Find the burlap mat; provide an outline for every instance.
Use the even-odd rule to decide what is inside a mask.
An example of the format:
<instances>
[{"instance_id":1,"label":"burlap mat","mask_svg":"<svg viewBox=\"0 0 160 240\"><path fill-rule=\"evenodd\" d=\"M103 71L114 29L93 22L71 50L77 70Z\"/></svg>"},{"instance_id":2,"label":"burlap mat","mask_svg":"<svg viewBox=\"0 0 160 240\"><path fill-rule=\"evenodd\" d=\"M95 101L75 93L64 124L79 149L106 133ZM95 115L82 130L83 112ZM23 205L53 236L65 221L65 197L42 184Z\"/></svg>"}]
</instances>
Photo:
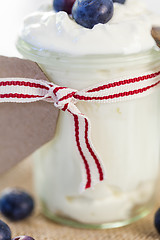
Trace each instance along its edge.
<instances>
[{"instance_id":1,"label":"burlap mat","mask_svg":"<svg viewBox=\"0 0 160 240\"><path fill-rule=\"evenodd\" d=\"M58 225L45 218L41 213L37 201L35 211L33 215L26 220L15 223L8 221L1 216L0 218L6 222L11 228L13 237L20 235L27 235L31 236L37 240L147 240L156 240L160 239L160 235L158 235L153 225L153 220L154 214L158 206L158 199L157 201L157 205L150 215L144 218L129 226L124 227L115 229L107 230L85 230L75 229L68 227ZM11 170L0 178L0 191L5 188L15 186L21 187L35 195L33 190L32 179L32 171L31 164L30 160L25 160L13 169ZM159 200L159 207L160 205L160 198Z\"/></svg>"}]
</instances>

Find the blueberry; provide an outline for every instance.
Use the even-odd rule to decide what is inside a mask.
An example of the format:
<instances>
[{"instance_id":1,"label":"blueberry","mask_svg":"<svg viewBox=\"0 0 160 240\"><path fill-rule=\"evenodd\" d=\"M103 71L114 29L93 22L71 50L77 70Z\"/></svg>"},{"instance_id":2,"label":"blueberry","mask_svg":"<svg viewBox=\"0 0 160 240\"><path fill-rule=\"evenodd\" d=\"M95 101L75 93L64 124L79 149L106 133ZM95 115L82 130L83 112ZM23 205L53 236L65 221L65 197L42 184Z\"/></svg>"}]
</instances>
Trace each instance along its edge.
<instances>
[{"instance_id":1,"label":"blueberry","mask_svg":"<svg viewBox=\"0 0 160 240\"><path fill-rule=\"evenodd\" d=\"M99 23L106 23L112 18L113 14L113 1L111 0L76 0L72 8L72 15L76 22L84 27L92 29L94 26L95 25Z\"/></svg>"},{"instance_id":2,"label":"blueberry","mask_svg":"<svg viewBox=\"0 0 160 240\"><path fill-rule=\"evenodd\" d=\"M113 2L118 2L116 3L124 4L126 0L113 0Z\"/></svg>"},{"instance_id":3,"label":"blueberry","mask_svg":"<svg viewBox=\"0 0 160 240\"><path fill-rule=\"evenodd\" d=\"M12 239L13 240L35 240L31 237L27 236L19 236Z\"/></svg>"},{"instance_id":4,"label":"blueberry","mask_svg":"<svg viewBox=\"0 0 160 240\"><path fill-rule=\"evenodd\" d=\"M6 189L2 194L0 198L0 210L3 215L9 219L13 221L16 221L21 220L29 216L31 213L34 207L34 202L32 197L27 193L21 190L17 189Z\"/></svg>"},{"instance_id":5,"label":"blueberry","mask_svg":"<svg viewBox=\"0 0 160 240\"><path fill-rule=\"evenodd\" d=\"M68 13L69 15L71 12L71 10L73 5L75 1L76 0L54 0L53 2L53 6L55 10L55 11L59 12L60 11L64 11Z\"/></svg>"},{"instance_id":6,"label":"blueberry","mask_svg":"<svg viewBox=\"0 0 160 240\"><path fill-rule=\"evenodd\" d=\"M0 240L11 240L11 231L8 225L2 221L0 219Z\"/></svg>"},{"instance_id":7,"label":"blueberry","mask_svg":"<svg viewBox=\"0 0 160 240\"><path fill-rule=\"evenodd\" d=\"M156 230L157 228L158 233L160 233L160 207L155 214L154 223Z\"/></svg>"}]
</instances>

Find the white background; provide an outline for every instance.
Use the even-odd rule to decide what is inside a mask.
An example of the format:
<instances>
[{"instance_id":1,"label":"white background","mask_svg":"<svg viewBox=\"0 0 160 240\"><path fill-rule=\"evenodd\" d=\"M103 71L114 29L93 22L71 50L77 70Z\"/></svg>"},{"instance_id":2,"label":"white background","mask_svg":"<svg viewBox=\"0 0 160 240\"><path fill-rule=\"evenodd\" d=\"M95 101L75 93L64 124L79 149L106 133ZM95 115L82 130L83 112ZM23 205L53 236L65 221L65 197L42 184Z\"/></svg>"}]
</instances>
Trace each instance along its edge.
<instances>
[{"instance_id":1,"label":"white background","mask_svg":"<svg viewBox=\"0 0 160 240\"><path fill-rule=\"evenodd\" d=\"M18 53L16 49L15 44L22 21L25 16L30 13L37 10L41 5L45 3L52 2L52 0L0 0L0 55L14 56L18 56Z\"/></svg>"},{"instance_id":2,"label":"white background","mask_svg":"<svg viewBox=\"0 0 160 240\"><path fill-rule=\"evenodd\" d=\"M0 0L0 55L14 56L18 56L18 53L15 47L15 43L18 33L18 31L22 22L24 17L29 13L35 11L41 5L45 3L50 3L53 1L51 0ZM138 0L141 1L145 1L150 9L160 14L160 0Z\"/></svg>"}]
</instances>

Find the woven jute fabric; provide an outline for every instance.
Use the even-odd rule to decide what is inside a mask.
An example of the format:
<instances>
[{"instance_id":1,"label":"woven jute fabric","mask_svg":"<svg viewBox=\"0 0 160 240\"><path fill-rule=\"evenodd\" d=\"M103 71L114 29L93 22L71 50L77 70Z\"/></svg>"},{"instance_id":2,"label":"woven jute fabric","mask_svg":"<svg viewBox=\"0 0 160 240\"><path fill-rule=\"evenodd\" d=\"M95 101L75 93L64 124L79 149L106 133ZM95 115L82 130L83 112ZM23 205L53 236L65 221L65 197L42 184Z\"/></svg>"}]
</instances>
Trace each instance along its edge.
<instances>
[{"instance_id":1,"label":"woven jute fabric","mask_svg":"<svg viewBox=\"0 0 160 240\"><path fill-rule=\"evenodd\" d=\"M35 211L28 219L18 222L11 222L1 216L0 218L7 223L10 227L12 231L12 237L23 235L31 236L36 240L156 240L160 239L160 235L158 235L154 227L153 221L155 212L160 205L160 196L157 200L157 204L151 213L146 217L128 226L114 229L106 230L90 230L76 229L69 227L59 225L54 223L46 218L41 214L39 204L34 192L33 183L32 164L30 159L27 159L21 163L7 173L0 177L0 191L7 187L18 187L23 189L29 192L34 196L36 203Z\"/></svg>"}]
</instances>

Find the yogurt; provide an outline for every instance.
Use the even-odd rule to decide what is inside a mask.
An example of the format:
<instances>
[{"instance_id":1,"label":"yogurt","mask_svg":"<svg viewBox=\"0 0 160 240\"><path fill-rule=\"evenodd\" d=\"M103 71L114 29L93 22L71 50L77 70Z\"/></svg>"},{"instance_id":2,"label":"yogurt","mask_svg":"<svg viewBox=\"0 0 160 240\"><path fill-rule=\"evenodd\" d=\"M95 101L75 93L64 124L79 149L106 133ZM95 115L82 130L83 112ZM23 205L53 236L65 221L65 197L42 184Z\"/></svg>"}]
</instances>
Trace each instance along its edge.
<instances>
[{"instance_id":1,"label":"yogurt","mask_svg":"<svg viewBox=\"0 0 160 240\"><path fill-rule=\"evenodd\" d=\"M107 179L99 184L94 189L90 189L81 194L78 192L81 179L80 157L77 153L72 119L69 113L60 112L56 133L53 139L34 154L35 162L35 169L36 189L45 209L54 220L55 216L66 217L84 224L109 224L105 226L118 222L122 225L144 215L149 209L154 194L159 165L158 106L158 89L154 93L139 99L119 103L105 104L78 102L77 107L91 120L92 130L92 140L95 147L102 158L107 171ZM26 18L19 38L24 44L18 47L25 57L37 61L49 78L58 85L69 87L80 90L100 82L105 83L111 79L137 76L158 71L160 66L159 61L160 56L154 40L151 36L151 28L156 18L138 1L128 0L125 5L114 3L114 17L106 24L96 24L93 29L87 29L80 26L64 12L42 11L34 13Z\"/></svg>"},{"instance_id":2,"label":"yogurt","mask_svg":"<svg viewBox=\"0 0 160 240\"><path fill-rule=\"evenodd\" d=\"M52 11L39 11L26 18L21 33L21 38L33 45L42 49L47 49L51 51L80 55L93 54L130 54L144 51L153 47L155 43L150 33L153 24L156 25L160 22L160 17L156 16L149 12L139 0L136 1L128 0L125 5L114 3L114 14L112 19L106 24L96 24L93 29L88 29L81 26L71 19L69 15L63 11L56 13Z\"/></svg>"}]
</instances>

